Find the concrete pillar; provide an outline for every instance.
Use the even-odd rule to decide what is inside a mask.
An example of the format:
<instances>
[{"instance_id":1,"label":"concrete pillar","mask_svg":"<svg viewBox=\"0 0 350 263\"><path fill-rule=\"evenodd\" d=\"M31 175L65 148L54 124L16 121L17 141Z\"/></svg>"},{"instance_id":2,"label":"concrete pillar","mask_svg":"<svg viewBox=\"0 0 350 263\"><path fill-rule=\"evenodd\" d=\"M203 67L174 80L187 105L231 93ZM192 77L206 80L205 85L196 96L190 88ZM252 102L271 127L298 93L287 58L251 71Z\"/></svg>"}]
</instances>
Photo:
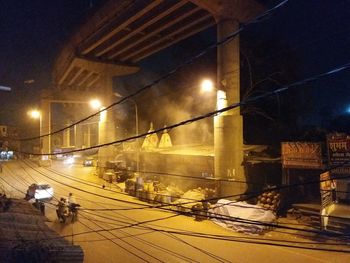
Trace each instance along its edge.
<instances>
[{"instance_id":1,"label":"concrete pillar","mask_svg":"<svg viewBox=\"0 0 350 263\"><path fill-rule=\"evenodd\" d=\"M115 125L113 115L113 107L112 109L104 111L100 113L100 117L98 129L98 143L101 144L108 143L114 141L116 137L115 134ZM100 177L106 169L106 165L107 161L114 160L115 155L114 150L114 146L108 146L99 148L98 157L99 164L98 165L98 171ZM103 106L109 106L113 101L113 80L111 76L106 75L101 77L101 88L103 89L103 93L101 90L101 94L104 94L103 102Z\"/></svg>"},{"instance_id":2,"label":"concrete pillar","mask_svg":"<svg viewBox=\"0 0 350 263\"><path fill-rule=\"evenodd\" d=\"M69 129L65 129L63 132L63 147L70 147L70 127Z\"/></svg>"},{"instance_id":3,"label":"concrete pillar","mask_svg":"<svg viewBox=\"0 0 350 263\"><path fill-rule=\"evenodd\" d=\"M88 148L89 147L91 146L91 125L88 125L87 136L87 144L86 142Z\"/></svg>"},{"instance_id":4,"label":"concrete pillar","mask_svg":"<svg viewBox=\"0 0 350 263\"><path fill-rule=\"evenodd\" d=\"M41 102L41 108L40 131L40 135L49 134L51 131L51 105L49 100L42 99ZM51 136L46 136L42 138L41 139L41 153L50 153L51 151Z\"/></svg>"},{"instance_id":5,"label":"concrete pillar","mask_svg":"<svg viewBox=\"0 0 350 263\"><path fill-rule=\"evenodd\" d=\"M90 124L87 124L84 130L83 139L84 137L83 142L85 148L92 146L91 145L91 129Z\"/></svg>"},{"instance_id":6,"label":"concrete pillar","mask_svg":"<svg viewBox=\"0 0 350 263\"><path fill-rule=\"evenodd\" d=\"M83 132L82 125L79 124L74 126L74 135L75 133L74 140L75 140L74 144L76 148L82 148L83 142Z\"/></svg>"},{"instance_id":7,"label":"concrete pillar","mask_svg":"<svg viewBox=\"0 0 350 263\"><path fill-rule=\"evenodd\" d=\"M226 178L245 182L246 180L242 165L243 157L243 119L240 113L240 109L237 108L219 115L214 118L214 147L215 157L214 162L215 176L221 178ZM217 73L218 81L217 88L226 94L227 106L240 101L240 72L239 49L239 37L236 37L235 39L219 47L217 52L218 58L218 69ZM239 23L235 20L224 19L218 22L218 40L221 40L238 29ZM240 183L222 182L221 187L221 196L228 196L240 194L245 192L247 188L245 183Z\"/></svg>"}]
</instances>

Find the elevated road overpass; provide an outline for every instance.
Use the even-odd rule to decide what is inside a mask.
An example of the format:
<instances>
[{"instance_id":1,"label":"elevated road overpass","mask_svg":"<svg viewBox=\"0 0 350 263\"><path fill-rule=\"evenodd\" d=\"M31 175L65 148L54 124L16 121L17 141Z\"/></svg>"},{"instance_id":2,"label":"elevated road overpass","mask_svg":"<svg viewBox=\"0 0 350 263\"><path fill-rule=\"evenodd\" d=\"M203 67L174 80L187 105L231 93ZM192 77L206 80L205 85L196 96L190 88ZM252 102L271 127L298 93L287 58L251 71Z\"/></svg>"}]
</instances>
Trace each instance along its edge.
<instances>
[{"instance_id":1,"label":"elevated road overpass","mask_svg":"<svg viewBox=\"0 0 350 263\"><path fill-rule=\"evenodd\" d=\"M113 94L113 87L112 78L135 73L139 70L138 62L160 51L200 32L216 24L218 42L238 29L240 23L246 22L262 12L264 8L256 1L250 0L108 0L101 5L95 13L88 17L66 43L57 58L53 73L54 87L48 97L56 99L76 99L83 100L92 94L104 95L104 105L108 105L112 102ZM215 118L215 175L222 177L233 174L237 180L245 180L241 164L243 160L243 143L242 118L238 108ZM237 38L222 46L218 47L217 54L217 75L218 87L225 93L228 105L240 101L239 64L239 38ZM99 144L115 140L113 117L111 112L106 112L104 119L100 121L99 138ZM43 103L43 127L48 127L43 133L50 133L49 117L45 116L45 112L49 112L50 103ZM112 158L112 151L108 147L100 148L100 159L102 163ZM43 152L50 152L50 140L45 137L43 145Z\"/></svg>"}]
</instances>

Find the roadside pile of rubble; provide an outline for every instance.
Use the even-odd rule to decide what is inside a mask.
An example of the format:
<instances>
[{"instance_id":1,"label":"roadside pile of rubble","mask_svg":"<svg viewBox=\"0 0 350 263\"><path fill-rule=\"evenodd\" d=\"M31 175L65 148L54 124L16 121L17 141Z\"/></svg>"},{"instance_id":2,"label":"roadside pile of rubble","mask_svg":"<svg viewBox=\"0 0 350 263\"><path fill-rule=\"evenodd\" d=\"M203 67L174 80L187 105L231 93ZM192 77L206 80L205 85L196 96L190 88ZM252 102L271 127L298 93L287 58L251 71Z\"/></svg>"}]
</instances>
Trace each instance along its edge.
<instances>
[{"instance_id":1,"label":"roadside pile of rubble","mask_svg":"<svg viewBox=\"0 0 350 263\"><path fill-rule=\"evenodd\" d=\"M266 191L257 197L257 204L247 204L249 203L222 199L218 200L216 198L218 194L216 189L204 188L200 187L186 191L182 191L179 187L173 185L167 186L162 183L155 181L150 181L144 182L141 177L133 179L128 179L125 183L125 191L131 195L141 200L149 203L166 205L171 209L178 212L193 216L197 220L211 219L216 223L220 225L240 232L259 233L270 228L271 224L274 223L277 217L277 212L281 202L281 194L275 191Z\"/></svg>"},{"instance_id":2,"label":"roadside pile of rubble","mask_svg":"<svg viewBox=\"0 0 350 263\"><path fill-rule=\"evenodd\" d=\"M169 204L171 209L179 212L186 213L190 213L194 211L201 212L201 216L208 211L210 205L207 200L210 200L217 195L217 191L215 189L203 188L200 187L186 191L181 190L179 187L172 185L166 186L162 183L156 181L150 182L143 182L142 179L128 179L125 183L125 192L143 201L148 202L154 204Z\"/></svg>"}]
</instances>

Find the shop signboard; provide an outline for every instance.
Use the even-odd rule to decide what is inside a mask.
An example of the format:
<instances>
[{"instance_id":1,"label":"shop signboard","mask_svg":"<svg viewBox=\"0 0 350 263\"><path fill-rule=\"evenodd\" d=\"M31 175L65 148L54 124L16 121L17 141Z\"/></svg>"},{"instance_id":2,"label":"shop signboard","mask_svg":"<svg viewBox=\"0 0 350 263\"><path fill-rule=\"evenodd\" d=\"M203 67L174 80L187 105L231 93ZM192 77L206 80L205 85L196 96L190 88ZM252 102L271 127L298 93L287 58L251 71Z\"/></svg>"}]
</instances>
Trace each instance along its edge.
<instances>
[{"instance_id":1,"label":"shop signboard","mask_svg":"<svg viewBox=\"0 0 350 263\"><path fill-rule=\"evenodd\" d=\"M320 175L320 186L321 204L320 215L321 221L321 225L323 229L327 229L329 215L334 209L334 198L333 194L335 190L336 186L335 184L335 180L331 180L330 171L329 173L328 171L321 174Z\"/></svg>"},{"instance_id":2,"label":"shop signboard","mask_svg":"<svg viewBox=\"0 0 350 263\"><path fill-rule=\"evenodd\" d=\"M281 142L281 150L282 164L283 168L294 168L305 169L303 168L312 169L323 169L322 158L322 150L321 143L301 142Z\"/></svg>"},{"instance_id":3,"label":"shop signboard","mask_svg":"<svg viewBox=\"0 0 350 263\"><path fill-rule=\"evenodd\" d=\"M329 163L332 169L332 174L337 175L350 175L350 136L346 134L342 133L334 133L328 135L327 138L328 153Z\"/></svg>"},{"instance_id":4,"label":"shop signboard","mask_svg":"<svg viewBox=\"0 0 350 263\"><path fill-rule=\"evenodd\" d=\"M321 174L320 177L320 186L321 200L321 204L322 208L324 208L328 206L334 201L333 198L332 193L336 187L336 185L335 180L331 180L330 176L330 172L327 171L327 172Z\"/></svg>"}]
</instances>

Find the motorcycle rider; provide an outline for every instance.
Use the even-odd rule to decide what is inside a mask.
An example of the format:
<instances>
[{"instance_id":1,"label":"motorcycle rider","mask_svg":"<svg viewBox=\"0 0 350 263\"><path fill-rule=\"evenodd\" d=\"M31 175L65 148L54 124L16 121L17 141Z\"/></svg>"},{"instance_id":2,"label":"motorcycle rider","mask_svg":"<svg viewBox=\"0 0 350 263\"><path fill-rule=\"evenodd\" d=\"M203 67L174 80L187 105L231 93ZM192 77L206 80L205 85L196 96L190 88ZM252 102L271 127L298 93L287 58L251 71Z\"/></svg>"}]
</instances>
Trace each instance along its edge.
<instances>
[{"instance_id":1,"label":"motorcycle rider","mask_svg":"<svg viewBox=\"0 0 350 263\"><path fill-rule=\"evenodd\" d=\"M57 210L56 210L59 221L64 223L68 215L68 211L67 206L66 199L62 197L59 201L57 205Z\"/></svg>"},{"instance_id":2,"label":"motorcycle rider","mask_svg":"<svg viewBox=\"0 0 350 263\"><path fill-rule=\"evenodd\" d=\"M75 208L77 205L76 199L74 195L72 194L74 193L69 193L68 200L68 205L70 210L71 208L71 210Z\"/></svg>"},{"instance_id":3,"label":"motorcycle rider","mask_svg":"<svg viewBox=\"0 0 350 263\"><path fill-rule=\"evenodd\" d=\"M68 202L69 211L72 213L72 221L74 221L76 219L77 215L77 207L81 207L80 206L76 201L76 199L74 195L72 194L74 193L69 193Z\"/></svg>"}]
</instances>

